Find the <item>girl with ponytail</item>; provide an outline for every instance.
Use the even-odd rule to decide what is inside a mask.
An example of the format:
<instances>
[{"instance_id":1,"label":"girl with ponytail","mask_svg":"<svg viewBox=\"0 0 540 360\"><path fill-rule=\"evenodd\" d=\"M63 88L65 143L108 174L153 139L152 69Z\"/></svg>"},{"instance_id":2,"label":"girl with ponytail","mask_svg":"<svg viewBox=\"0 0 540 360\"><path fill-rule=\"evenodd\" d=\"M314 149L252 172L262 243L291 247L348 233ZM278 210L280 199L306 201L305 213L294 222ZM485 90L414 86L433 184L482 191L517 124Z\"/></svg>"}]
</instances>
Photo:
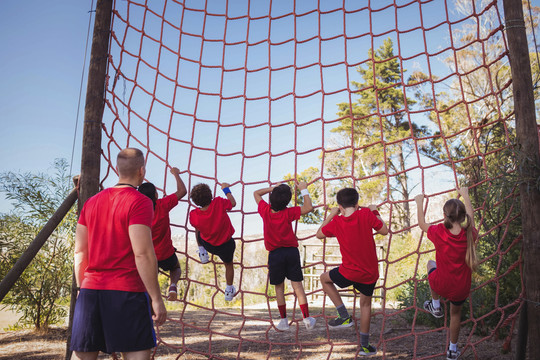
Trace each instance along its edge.
<instances>
[{"instance_id":1,"label":"girl with ponytail","mask_svg":"<svg viewBox=\"0 0 540 360\"><path fill-rule=\"evenodd\" d=\"M473 208L469 198L467 186L457 190L463 201L456 199L451 199L446 202L443 207L444 223L435 225L426 223L423 206L424 198L423 194L415 197L417 207L418 223L419 227L427 233L427 238L435 244L436 256L436 261L430 260L427 265L428 279L431 290L432 299L424 302L424 309L437 318L443 317L444 313L440 305L440 297L446 297L450 302L450 343L447 352L447 359L451 360L459 358L460 352L457 348L461 318L461 309L470 292L472 271L476 270L477 262L475 244L477 232L474 226Z\"/></svg>"}]
</instances>

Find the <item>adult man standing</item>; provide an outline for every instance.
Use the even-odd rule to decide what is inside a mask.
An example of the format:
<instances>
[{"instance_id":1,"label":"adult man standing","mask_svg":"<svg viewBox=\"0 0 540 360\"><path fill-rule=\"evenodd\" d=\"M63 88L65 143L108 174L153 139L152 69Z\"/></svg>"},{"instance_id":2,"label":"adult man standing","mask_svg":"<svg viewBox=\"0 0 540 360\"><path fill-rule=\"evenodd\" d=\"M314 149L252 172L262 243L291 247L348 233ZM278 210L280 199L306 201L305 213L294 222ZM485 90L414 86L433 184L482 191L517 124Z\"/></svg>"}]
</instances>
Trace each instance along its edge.
<instances>
[{"instance_id":1,"label":"adult man standing","mask_svg":"<svg viewBox=\"0 0 540 360\"><path fill-rule=\"evenodd\" d=\"M101 192L87 200L81 212L76 230L74 267L77 284L81 289L78 296L74 314L71 347L73 351L72 359L96 359L100 351L109 353L114 352L122 352L125 359L149 359L151 348L155 347L156 342L152 319L159 327L166 319L166 311L157 280L157 262L152 243L151 228L153 213L152 200L135 190L143 181L146 172L143 152L134 148L126 148L119 153L117 158L118 184Z\"/></svg>"}]
</instances>

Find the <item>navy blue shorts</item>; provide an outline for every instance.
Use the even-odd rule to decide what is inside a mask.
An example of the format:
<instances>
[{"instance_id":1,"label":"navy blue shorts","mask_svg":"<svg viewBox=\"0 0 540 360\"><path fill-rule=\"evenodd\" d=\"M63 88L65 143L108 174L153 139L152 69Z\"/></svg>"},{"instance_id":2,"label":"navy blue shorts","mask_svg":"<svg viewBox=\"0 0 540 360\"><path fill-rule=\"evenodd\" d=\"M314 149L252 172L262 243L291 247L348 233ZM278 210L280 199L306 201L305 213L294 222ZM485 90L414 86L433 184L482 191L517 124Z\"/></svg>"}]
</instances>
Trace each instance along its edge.
<instances>
[{"instance_id":1,"label":"navy blue shorts","mask_svg":"<svg viewBox=\"0 0 540 360\"><path fill-rule=\"evenodd\" d=\"M99 351L107 353L118 352L129 352L147 350L156 346L156 338L151 315L150 300L146 292L130 292L110 290L103 290L81 289L76 302L73 321L71 344L71 350L82 352L94 352Z\"/></svg>"},{"instance_id":2,"label":"navy blue shorts","mask_svg":"<svg viewBox=\"0 0 540 360\"><path fill-rule=\"evenodd\" d=\"M175 252L174 254L170 257L164 260L158 261L158 267L165 271L170 271L176 269L180 267L178 259Z\"/></svg>"},{"instance_id":3,"label":"navy blue shorts","mask_svg":"<svg viewBox=\"0 0 540 360\"><path fill-rule=\"evenodd\" d=\"M276 249L270 252L268 256L268 267L270 284L275 285L283 283L286 278L292 281L303 281L303 275L301 267L300 255L297 247L286 247Z\"/></svg>"},{"instance_id":4,"label":"navy blue shorts","mask_svg":"<svg viewBox=\"0 0 540 360\"><path fill-rule=\"evenodd\" d=\"M233 261L235 249L236 249L236 245L234 239L232 238L224 244L218 246L214 246L203 239L198 235L199 244L203 246L208 252L217 256L221 259L223 263L230 263Z\"/></svg>"},{"instance_id":5,"label":"navy blue shorts","mask_svg":"<svg viewBox=\"0 0 540 360\"><path fill-rule=\"evenodd\" d=\"M340 288L344 288L348 287L352 285L358 291L364 295L371 297L373 294L376 283L369 284L365 284L352 281L344 277L339 271L339 267L332 269L329 273L330 278L332 282L339 286Z\"/></svg>"}]
</instances>

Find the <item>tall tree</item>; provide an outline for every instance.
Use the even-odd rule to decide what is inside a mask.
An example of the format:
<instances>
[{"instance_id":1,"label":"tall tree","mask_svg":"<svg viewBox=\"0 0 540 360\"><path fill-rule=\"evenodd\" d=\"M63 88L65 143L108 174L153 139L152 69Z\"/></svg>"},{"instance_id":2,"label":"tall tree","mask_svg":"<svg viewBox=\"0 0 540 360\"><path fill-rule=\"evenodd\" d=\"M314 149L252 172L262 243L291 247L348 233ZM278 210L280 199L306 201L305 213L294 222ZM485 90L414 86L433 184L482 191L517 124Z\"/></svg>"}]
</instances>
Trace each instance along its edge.
<instances>
[{"instance_id":1,"label":"tall tree","mask_svg":"<svg viewBox=\"0 0 540 360\"><path fill-rule=\"evenodd\" d=\"M76 209L73 208L54 232L2 302L22 314L19 325L32 325L37 329L45 329L50 325L63 320L66 314L65 308L58 303L61 298L69 295L71 287L72 259L74 230L76 223ZM72 189L72 183L67 172L68 166L65 159L55 161L54 165L55 171L54 175L25 173L21 174L10 172L0 174L0 189L15 208L8 214L0 214L0 276L4 277L27 247Z\"/></svg>"}]
</instances>

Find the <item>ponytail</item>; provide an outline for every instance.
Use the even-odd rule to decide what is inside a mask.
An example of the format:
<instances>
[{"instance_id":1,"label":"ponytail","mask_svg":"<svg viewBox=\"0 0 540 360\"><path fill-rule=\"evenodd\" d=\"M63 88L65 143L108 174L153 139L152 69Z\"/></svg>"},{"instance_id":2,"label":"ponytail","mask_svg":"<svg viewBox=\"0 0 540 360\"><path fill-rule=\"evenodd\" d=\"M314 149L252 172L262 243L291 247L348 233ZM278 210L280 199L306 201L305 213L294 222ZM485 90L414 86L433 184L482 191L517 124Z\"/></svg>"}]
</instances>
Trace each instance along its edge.
<instances>
[{"instance_id":1,"label":"ponytail","mask_svg":"<svg viewBox=\"0 0 540 360\"><path fill-rule=\"evenodd\" d=\"M467 221L465 226L467 239L467 249L465 258L465 262L472 271L476 271L478 261L477 259L475 239L473 220L467 213L466 218Z\"/></svg>"}]
</instances>

